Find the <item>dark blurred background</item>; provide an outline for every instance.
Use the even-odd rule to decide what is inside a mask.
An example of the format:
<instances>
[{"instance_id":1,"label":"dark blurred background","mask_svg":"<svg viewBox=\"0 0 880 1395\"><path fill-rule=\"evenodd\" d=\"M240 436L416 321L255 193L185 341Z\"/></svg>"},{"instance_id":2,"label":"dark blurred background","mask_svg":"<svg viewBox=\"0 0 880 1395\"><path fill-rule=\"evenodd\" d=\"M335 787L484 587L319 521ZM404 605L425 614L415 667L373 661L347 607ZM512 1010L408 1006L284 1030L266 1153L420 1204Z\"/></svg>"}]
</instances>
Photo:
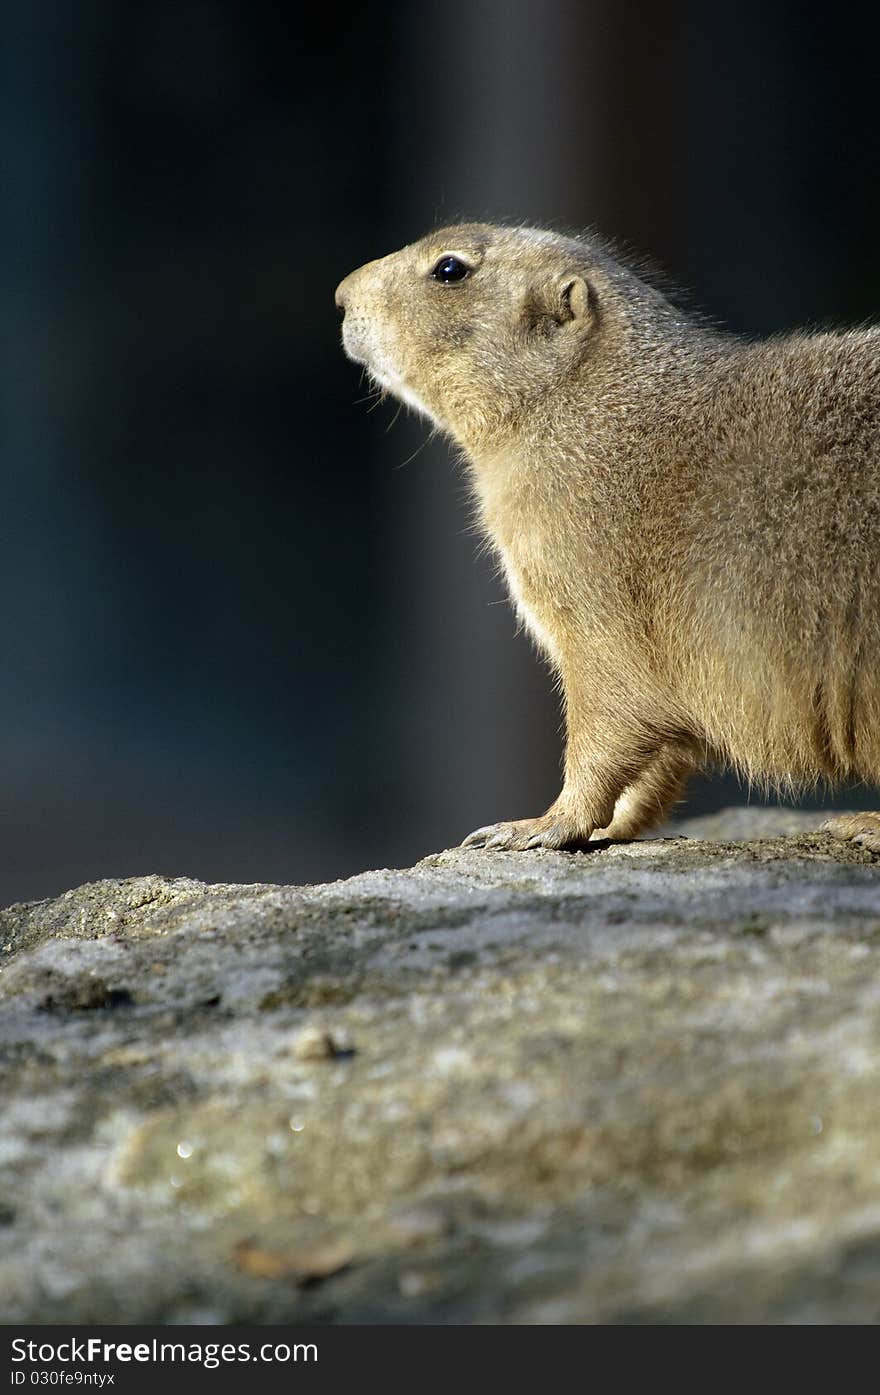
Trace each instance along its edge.
<instances>
[{"instance_id":1,"label":"dark blurred background","mask_svg":"<svg viewBox=\"0 0 880 1395\"><path fill-rule=\"evenodd\" d=\"M750 335L801 324L861 322L879 314L875 52L843 8L766 3L678 4L480 0L311 8L213 0L120 4L104 0L33 0L5 11L0 90L3 221L2 688L0 692L0 902L46 895L91 878L157 871L232 882L325 880L373 865L405 864L490 820L534 813L557 793L560 718L550 685L470 533L461 477L442 446L390 405L368 413L357 370L340 353L333 287L352 268L460 216L598 229L658 262L709 314ZM695 787L691 811L747 797L720 780Z\"/></svg>"}]
</instances>

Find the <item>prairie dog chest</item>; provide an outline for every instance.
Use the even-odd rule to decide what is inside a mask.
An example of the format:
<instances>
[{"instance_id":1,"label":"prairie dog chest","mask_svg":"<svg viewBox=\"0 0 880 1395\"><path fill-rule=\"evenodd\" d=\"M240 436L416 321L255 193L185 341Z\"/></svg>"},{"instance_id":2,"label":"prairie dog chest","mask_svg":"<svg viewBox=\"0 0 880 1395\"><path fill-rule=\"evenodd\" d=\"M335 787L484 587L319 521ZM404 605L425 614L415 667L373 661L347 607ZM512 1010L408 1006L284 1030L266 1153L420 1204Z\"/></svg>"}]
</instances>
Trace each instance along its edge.
<instances>
[{"instance_id":1,"label":"prairie dog chest","mask_svg":"<svg viewBox=\"0 0 880 1395\"><path fill-rule=\"evenodd\" d=\"M517 463L507 459L479 472L476 483L481 524L497 551L516 612L533 639L555 664L560 655L560 620L568 585L564 576L564 533L553 501L544 489L539 490Z\"/></svg>"}]
</instances>

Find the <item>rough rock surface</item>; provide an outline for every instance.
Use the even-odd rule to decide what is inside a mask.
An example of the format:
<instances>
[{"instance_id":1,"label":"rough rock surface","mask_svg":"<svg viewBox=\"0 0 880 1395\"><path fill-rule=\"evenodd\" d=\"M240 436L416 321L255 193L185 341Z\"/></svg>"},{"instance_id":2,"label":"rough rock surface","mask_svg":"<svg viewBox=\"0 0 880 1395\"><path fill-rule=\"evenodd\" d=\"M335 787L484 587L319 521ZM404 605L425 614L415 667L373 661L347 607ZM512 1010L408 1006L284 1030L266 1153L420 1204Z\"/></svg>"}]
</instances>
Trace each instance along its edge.
<instances>
[{"instance_id":1,"label":"rough rock surface","mask_svg":"<svg viewBox=\"0 0 880 1395\"><path fill-rule=\"evenodd\" d=\"M807 830L818 816L750 810L683 829L750 841L652 840L586 854L443 852L406 871L377 871L323 887L215 886L156 876L100 882L0 914L0 1315L5 1322L273 1321L446 1322L876 1322L880 1305L880 858Z\"/></svg>"}]
</instances>

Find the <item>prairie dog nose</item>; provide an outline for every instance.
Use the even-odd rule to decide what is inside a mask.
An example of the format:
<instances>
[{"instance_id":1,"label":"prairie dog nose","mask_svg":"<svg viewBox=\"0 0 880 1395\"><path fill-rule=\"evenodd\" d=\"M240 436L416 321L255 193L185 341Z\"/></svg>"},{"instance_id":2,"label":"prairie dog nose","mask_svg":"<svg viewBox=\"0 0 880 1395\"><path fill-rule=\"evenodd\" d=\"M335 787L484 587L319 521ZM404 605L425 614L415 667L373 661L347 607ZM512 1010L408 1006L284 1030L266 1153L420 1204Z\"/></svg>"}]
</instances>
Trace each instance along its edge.
<instances>
[{"instance_id":1,"label":"prairie dog nose","mask_svg":"<svg viewBox=\"0 0 880 1395\"><path fill-rule=\"evenodd\" d=\"M341 316L344 315L346 307L346 296L350 290L351 274L340 282L335 291L335 305Z\"/></svg>"},{"instance_id":2,"label":"prairie dog nose","mask_svg":"<svg viewBox=\"0 0 880 1395\"><path fill-rule=\"evenodd\" d=\"M338 285L335 292L335 303L340 312L344 314L346 310L351 306L355 298L355 283L359 281L367 267L359 267L347 275Z\"/></svg>"},{"instance_id":3,"label":"prairie dog nose","mask_svg":"<svg viewBox=\"0 0 880 1395\"><path fill-rule=\"evenodd\" d=\"M381 261L372 261L357 268L342 280L337 287L335 293L335 302L338 309L344 314L346 310L350 308L355 299L356 283L360 283L361 298L362 302L365 294L368 298L377 291L381 283L378 271Z\"/></svg>"}]
</instances>

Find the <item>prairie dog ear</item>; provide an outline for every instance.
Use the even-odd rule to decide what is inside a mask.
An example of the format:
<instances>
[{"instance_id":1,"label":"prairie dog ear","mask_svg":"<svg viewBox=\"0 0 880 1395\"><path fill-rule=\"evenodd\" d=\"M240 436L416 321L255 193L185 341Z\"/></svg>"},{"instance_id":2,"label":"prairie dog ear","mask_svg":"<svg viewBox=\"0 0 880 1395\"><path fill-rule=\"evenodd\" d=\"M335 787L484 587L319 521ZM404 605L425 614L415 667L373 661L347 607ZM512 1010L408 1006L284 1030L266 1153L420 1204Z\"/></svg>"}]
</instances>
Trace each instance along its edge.
<instances>
[{"instance_id":1,"label":"prairie dog ear","mask_svg":"<svg viewBox=\"0 0 880 1395\"><path fill-rule=\"evenodd\" d=\"M558 283L559 301L558 322L562 325L569 323L578 322L585 326L595 318L594 298L590 287L584 277L567 275Z\"/></svg>"}]
</instances>

